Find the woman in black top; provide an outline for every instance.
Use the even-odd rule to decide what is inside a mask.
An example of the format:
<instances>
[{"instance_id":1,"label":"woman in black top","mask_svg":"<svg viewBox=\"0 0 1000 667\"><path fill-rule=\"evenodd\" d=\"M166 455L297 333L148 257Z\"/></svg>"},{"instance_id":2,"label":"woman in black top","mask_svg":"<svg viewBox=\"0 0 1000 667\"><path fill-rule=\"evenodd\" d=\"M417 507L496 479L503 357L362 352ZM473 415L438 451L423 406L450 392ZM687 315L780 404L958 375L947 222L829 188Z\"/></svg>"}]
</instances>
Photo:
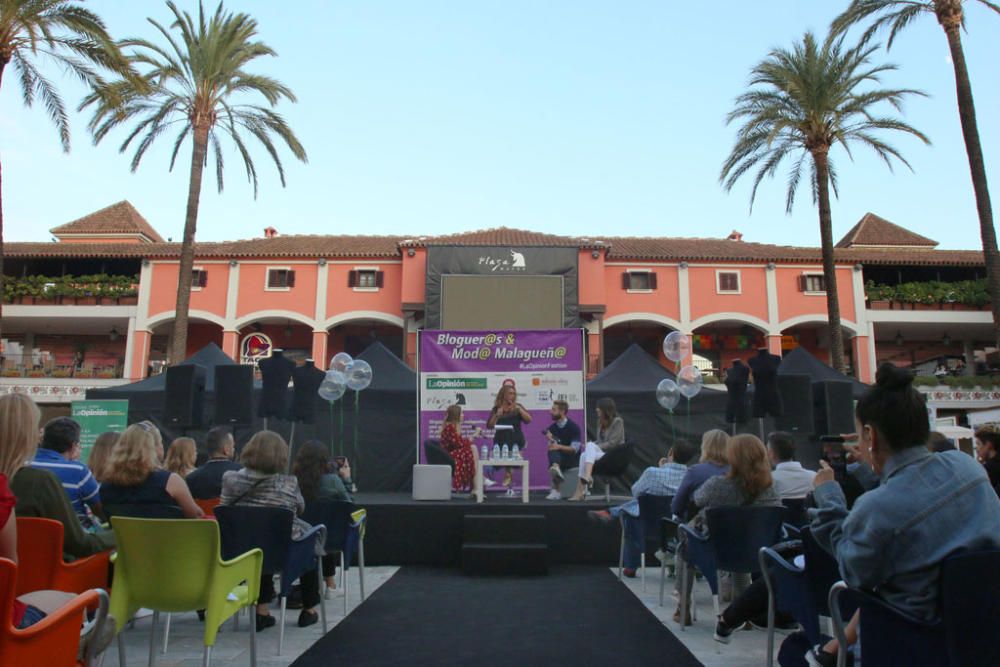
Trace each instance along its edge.
<instances>
[{"instance_id":1,"label":"woman in black top","mask_svg":"<svg viewBox=\"0 0 1000 667\"><path fill-rule=\"evenodd\" d=\"M512 383L507 382L502 386L497 395L487 423L487 428L493 428L498 425L512 427L494 431L494 442L502 447L505 443L511 450L515 444L522 451L525 446L525 439L521 426L532 422L531 414L518 402L516 389ZM509 488L512 480L512 473L510 469L505 467L504 484L512 494Z\"/></svg>"}]
</instances>

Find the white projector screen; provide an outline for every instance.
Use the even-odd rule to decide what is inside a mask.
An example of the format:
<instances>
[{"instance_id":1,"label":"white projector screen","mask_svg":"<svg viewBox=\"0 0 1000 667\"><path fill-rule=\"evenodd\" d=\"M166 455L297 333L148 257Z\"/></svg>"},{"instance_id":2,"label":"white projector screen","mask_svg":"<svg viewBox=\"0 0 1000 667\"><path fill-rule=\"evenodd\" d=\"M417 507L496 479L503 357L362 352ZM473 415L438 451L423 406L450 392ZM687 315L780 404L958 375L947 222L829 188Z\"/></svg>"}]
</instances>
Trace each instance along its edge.
<instances>
[{"instance_id":1,"label":"white projector screen","mask_svg":"<svg viewBox=\"0 0 1000 667\"><path fill-rule=\"evenodd\" d=\"M564 308L563 297L563 278L559 276L524 276L458 275L442 275L441 329L448 330L533 329L560 329L563 325Z\"/></svg>"}]
</instances>

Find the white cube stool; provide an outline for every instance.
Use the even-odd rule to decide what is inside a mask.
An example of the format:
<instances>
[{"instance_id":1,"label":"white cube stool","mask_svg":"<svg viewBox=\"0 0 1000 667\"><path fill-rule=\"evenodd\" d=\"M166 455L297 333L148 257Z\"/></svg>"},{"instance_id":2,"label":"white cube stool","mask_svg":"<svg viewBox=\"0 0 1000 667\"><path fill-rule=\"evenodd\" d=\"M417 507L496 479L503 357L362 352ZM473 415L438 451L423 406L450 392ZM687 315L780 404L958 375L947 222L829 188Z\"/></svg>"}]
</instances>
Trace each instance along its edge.
<instances>
[{"instance_id":1,"label":"white cube stool","mask_svg":"<svg viewBox=\"0 0 1000 667\"><path fill-rule=\"evenodd\" d=\"M451 500L452 470L449 465L429 465L415 464L413 468L412 500Z\"/></svg>"}]
</instances>

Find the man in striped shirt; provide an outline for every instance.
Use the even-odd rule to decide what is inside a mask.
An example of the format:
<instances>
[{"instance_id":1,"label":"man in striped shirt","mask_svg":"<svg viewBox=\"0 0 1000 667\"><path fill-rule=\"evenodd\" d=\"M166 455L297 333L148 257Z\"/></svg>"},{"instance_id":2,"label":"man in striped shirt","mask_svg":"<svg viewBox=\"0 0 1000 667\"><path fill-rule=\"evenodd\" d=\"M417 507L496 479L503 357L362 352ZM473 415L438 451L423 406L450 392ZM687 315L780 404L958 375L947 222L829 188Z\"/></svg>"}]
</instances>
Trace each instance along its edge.
<instances>
[{"instance_id":1,"label":"man in striped shirt","mask_svg":"<svg viewBox=\"0 0 1000 667\"><path fill-rule=\"evenodd\" d=\"M85 527L90 527L92 522L87 512L86 505L100 520L104 516L99 495L99 484L93 477L89 468L78 460L81 454L80 443L80 426L76 421L68 417L60 417L51 420L45 425L41 442L34 459L29 463L32 467L50 471L59 479L75 512Z\"/></svg>"}]
</instances>

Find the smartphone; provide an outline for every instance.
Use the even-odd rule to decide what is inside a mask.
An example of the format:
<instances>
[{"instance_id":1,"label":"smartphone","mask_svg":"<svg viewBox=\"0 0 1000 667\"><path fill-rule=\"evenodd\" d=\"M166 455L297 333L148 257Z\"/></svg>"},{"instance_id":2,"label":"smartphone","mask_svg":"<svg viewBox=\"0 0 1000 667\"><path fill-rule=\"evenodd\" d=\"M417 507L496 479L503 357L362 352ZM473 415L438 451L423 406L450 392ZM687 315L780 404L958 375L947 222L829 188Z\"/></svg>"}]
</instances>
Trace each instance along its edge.
<instances>
[{"instance_id":1,"label":"smartphone","mask_svg":"<svg viewBox=\"0 0 1000 667\"><path fill-rule=\"evenodd\" d=\"M332 459L334 463L338 469L342 467L346 464L347 460L346 456L337 456Z\"/></svg>"}]
</instances>

